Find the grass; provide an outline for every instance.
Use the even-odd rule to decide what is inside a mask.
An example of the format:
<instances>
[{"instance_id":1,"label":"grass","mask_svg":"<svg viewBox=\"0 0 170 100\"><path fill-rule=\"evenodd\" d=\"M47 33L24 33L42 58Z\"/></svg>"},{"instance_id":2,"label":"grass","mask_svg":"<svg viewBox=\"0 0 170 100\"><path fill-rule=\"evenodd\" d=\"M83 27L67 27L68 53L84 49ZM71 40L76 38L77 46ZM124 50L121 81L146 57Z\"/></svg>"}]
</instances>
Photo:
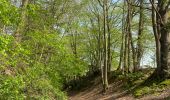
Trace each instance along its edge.
<instances>
[{"instance_id":1,"label":"grass","mask_svg":"<svg viewBox=\"0 0 170 100\"><path fill-rule=\"evenodd\" d=\"M130 90L128 91L133 94L136 98L141 97L145 95L149 95L153 94L154 95L158 95L163 91L170 87L170 79L169 79L162 81L158 80L154 80L149 82L146 83L148 84L142 84L145 83L148 77L152 74L153 70L154 69L145 69L147 70L143 70L139 72L133 73L131 73L124 75L119 74L117 78L119 79L117 80L123 80L124 86L123 84L123 88L126 90Z\"/></svg>"}]
</instances>

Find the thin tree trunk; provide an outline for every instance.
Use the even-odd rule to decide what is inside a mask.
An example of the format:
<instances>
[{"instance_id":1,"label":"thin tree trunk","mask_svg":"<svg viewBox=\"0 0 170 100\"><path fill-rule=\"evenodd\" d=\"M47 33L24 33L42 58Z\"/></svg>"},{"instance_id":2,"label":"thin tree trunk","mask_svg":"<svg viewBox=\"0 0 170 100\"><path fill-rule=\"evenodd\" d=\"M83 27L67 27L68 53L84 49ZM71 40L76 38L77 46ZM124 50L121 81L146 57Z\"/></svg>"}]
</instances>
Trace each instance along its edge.
<instances>
[{"instance_id":1,"label":"thin tree trunk","mask_svg":"<svg viewBox=\"0 0 170 100\"><path fill-rule=\"evenodd\" d=\"M122 29L122 40L120 52L119 62L119 66L118 66L117 70L120 71L122 66L123 66L123 62L124 58L123 60L124 54L123 56L124 46L124 34L125 34L123 30L125 29Z\"/></svg>"},{"instance_id":2,"label":"thin tree trunk","mask_svg":"<svg viewBox=\"0 0 170 100\"><path fill-rule=\"evenodd\" d=\"M20 18L21 16L20 21L15 33L14 32L14 37L15 37L17 42L20 42L21 40L21 35L24 33L22 33L25 25L26 11L29 0L22 0L21 10L21 14Z\"/></svg>"},{"instance_id":3,"label":"thin tree trunk","mask_svg":"<svg viewBox=\"0 0 170 100\"><path fill-rule=\"evenodd\" d=\"M106 7L106 19L107 23L106 21L107 25L108 38L107 43L108 43L107 46L107 52L108 50L107 56L108 54L107 62L108 66L107 64L108 70L106 71L110 72L111 70L111 34L109 22L109 17L108 13L109 15L108 11L108 7Z\"/></svg>"},{"instance_id":4,"label":"thin tree trunk","mask_svg":"<svg viewBox=\"0 0 170 100\"><path fill-rule=\"evenodd\" d=\"M143 6L144 0L140 0L140 12L139 25L138 36L137 49L137 56L136 54L137 58L137 64L133 67L135 67L135 71L137 71L139 69L141 60L143 54L143 50L142 37L143 30L144 24L144 15L143 10L144 12Z\"/></svg>"},{"instance_id":5,"label":"thin tree trunk","mask_svg":"<svg viewBox=\"0 0 170 100\"><path fill-rule=\"evenodd\" d=\"M124 51L125 47L124 49L125 45L125 41L124 43L125 37L125 24L126 26L125 21L125 0L123 1L124 3L123 8L122 21L122 38L120 39L122 39L121 43L122 41L121 45L120 54L120 59L119 57L120 61L119 59L119 65L117 69L118 71L119 69L119 71L123 69L124 65L124 58L125 54L124 56Z\"/></svg>"},{"instance_id":6,"label":"thin tree trunk","mask_svg":"<svg viewBox=\"0 0 170 100\"><path fill-rule=\"evenodd\" d=\"M122 71L123 69L123 75L127 69L128 64L127 63L128 55L127 57L128 49L128 35L127 30L126 28L125 34L125 38L124 45L125 43L124 52L124 65Z\"/></svg>"},{"instance_id":7,"label":"thin tree trunk","mask_svg":"<svg viewBox=\"0 0 170 100\"><path fill-rule=\"evenodd\" d=\"M108 87L108 83L107 70L108 69L107 66L107 30L106 32L107 28L107 24L106 15L107 4L107 0L104 0L103 2L104 6L103 4L103 9L104 17L103 15L104 19L103 25L104 27L103 37L104 35L103 39L104 37L104 91L105 93Z\"/></svg>"},{"instance_id":8,"label":"thin tree trunk","mask_svg":"<svg viewBox=\"0 0 170 100\"><path fill-rule=\"evenodd\" d=\"M130 64L131 59L130 58L130 41L132 40L131 35L132 34L131 31L131 25L132 17L132 13L131 0L127 0L128 8L127 21L127 39L128 43L127 41L127 46L128 60L128 65L126 71L129 72Z\"/></svg>"},{"instance_id":9,"label":"thin tree trunk","mask_svg":"<svg viewBox=\"0 0 170 100\"><path fill-rule=\"evenodd\" d=\"M72 51L74 55L75 58L77 58L77 32L75 32L71 34L71 39L70 40Z\"/></svg>"},{"instance_id":10,"label":"thin tree trunk","mask_svg":"<svg viewBox=\"0 0 170 100\"><path fill-rule=\"evenodd\" d=\"M98 58L99 56L98 61L99 59L98 64L101 71L101 74L102 84L104 84L104 76L102 62L102 54L101 41L102 40L101 33L100 19L100 15L99 14L97 20L98 18L98 26L99 30L98 37L98 53L99 51L98 55L99 53Z\"/></svg>"},{"instance_id":11,"label":"thin tree trunk","mask_svg":"<svg viewBox=\"0 0 170 100\"><path fill-rule=\"evenodd\" d=\"M130 43L131 39L130 36L131 32L129 30L128 35L128 62L127 73L131 72L130 71L131 61L130 53L131 55L131 51L130 48L131 50L130 46L131 44ZM129 26L129 28L130 28L130 27Z\"/></svg>"},{"instance_id":12,"label":"thin tree trunk","mask_svg":"<svg viewBox=\"0 0 170 100\"><path fill-rule=\"evenodd\" d=\"M158 29L157 25L158 27L157 20L157 15L155 9L154 11L154 6L156 8L155 4L155 0L150 0L150 1L152 4L152 25L155 39L156 47L156 56L157 68L154 74L157 75L158 75L160 68L160 40L159 42L160 37L159 34L161 33L158 33Z\"/></svg>"}]
</instances>

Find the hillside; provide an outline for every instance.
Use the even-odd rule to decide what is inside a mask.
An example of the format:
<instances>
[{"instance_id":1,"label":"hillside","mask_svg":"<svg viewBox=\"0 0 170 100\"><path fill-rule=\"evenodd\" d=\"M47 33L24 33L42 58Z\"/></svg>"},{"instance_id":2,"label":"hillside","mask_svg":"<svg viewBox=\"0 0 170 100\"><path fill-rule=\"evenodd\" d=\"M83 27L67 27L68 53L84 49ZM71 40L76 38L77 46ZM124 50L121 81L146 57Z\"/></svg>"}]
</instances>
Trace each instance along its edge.
<instances>
[{"instance_id":1,"label":"hillside","mask_svg":"<svg viewBox=\"0 0 170 100\"><path fill-rule=\"evenodd\" d=\"M0 83L0 100L83 100L129 100L138 99L149 100L170 99L170 16L170 0L0 0Z\"/></svg>"},{"instance_id":2,"label":"hillside","mask_svg":"<svg viewBox=\"0 0 170 100\"><path fill-rule=\"evenodd\" d=\"M170 100L170 82L169 84L170 80L168 80L158 83L152 83L158 85L154 85L154 86L150 84L146 85L141 85L143 82L147 77L150 72L147 72L147 75L146 72L144 77L143 78L144 73L140 76L136 76L139 78L134 80L131 78L129 79L134 81L128 82L128 80L126 79L123 78L125 77L116 77L118 78L112 77L110 78L110 82L109 87L106 93L102 94L103 87L100 81L101 81L100 77L98 75L94 80L90 80L92 81L89 87L84 87L84 88L78 91L70 91L69 94L69 100ZM145 88L148 87L148 91L146 92L145 93ZM136 94L141 92L140 91L140 89L142 93L140 94ZM154 88L153 89L153 90L150 89ZM167 84L162 84L165 83ZM135 85L132 85L133 84Z\"/></svg>"}]
</instances>

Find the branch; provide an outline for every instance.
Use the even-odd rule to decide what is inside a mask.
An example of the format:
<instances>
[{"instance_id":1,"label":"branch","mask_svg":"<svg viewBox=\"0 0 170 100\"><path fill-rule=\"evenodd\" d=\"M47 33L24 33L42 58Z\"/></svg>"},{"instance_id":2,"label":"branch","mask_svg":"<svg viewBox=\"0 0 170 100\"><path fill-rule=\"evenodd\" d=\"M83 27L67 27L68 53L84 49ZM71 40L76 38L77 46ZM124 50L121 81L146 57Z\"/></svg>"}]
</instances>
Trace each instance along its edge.
<instances>
[{"instance_id":1,"label":"branch","mask_svg":"<svg viewBox=\"0 0 170 100\"><path fill-rule=\"evenodd\" d=\"M161 23L163 23L162 17L161 16L153 3L152 0L149 0L152 6L158 15L160 19Z\"/></svg>"},{"instance_id":2,"label":"branch","mask_svg":"<svg viewBox=\"0 0 170 100\"><path fill-rule=\"evenodd\" d=\"M100 6L103 7L103 5L100 0L98 0Z\"/></svg>"},{"instance_id":3,"label":"branch","mask_svg":"<svg viewBox=\"0 0 170 100\"><path fill-rule=\"evenodd\" d=\"M140 7L142 6L130 4L132 6L136 7ZM143 9L152 10L151 8L143 7Z\"/></svg>"}]
</instances>

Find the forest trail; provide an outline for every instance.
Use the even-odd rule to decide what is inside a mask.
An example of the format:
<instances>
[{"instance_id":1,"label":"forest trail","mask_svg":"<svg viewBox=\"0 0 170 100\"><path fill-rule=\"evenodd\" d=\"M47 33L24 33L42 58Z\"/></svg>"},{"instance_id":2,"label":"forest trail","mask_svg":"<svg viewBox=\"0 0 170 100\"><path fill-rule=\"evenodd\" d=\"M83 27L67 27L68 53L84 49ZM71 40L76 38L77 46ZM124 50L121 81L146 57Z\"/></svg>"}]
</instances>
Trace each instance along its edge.
<instances>
[{"instance_id":1,"label":"forest trail","mask_svg":"<svg viewBox=\"0 0 170 100\"><path fill-rule=\"evenodd\" d=\"M123 86L123 82L121 81L116 81L118 82L114 82L110 84L109 83L109 88L106 94L102 94L102 85L100 84L95 84L88 88L82 90L78 92L79 91L75 92L77 91L72 91L69 95L69 100L170 100L170 88L167 89L163 91L158 94L147 95L140 98L135 98L131 93L129 90L124 90L122 86ZM130 88L132 89L136 87L135 85L134 87Z\"/></svg>"}]
</instances>

